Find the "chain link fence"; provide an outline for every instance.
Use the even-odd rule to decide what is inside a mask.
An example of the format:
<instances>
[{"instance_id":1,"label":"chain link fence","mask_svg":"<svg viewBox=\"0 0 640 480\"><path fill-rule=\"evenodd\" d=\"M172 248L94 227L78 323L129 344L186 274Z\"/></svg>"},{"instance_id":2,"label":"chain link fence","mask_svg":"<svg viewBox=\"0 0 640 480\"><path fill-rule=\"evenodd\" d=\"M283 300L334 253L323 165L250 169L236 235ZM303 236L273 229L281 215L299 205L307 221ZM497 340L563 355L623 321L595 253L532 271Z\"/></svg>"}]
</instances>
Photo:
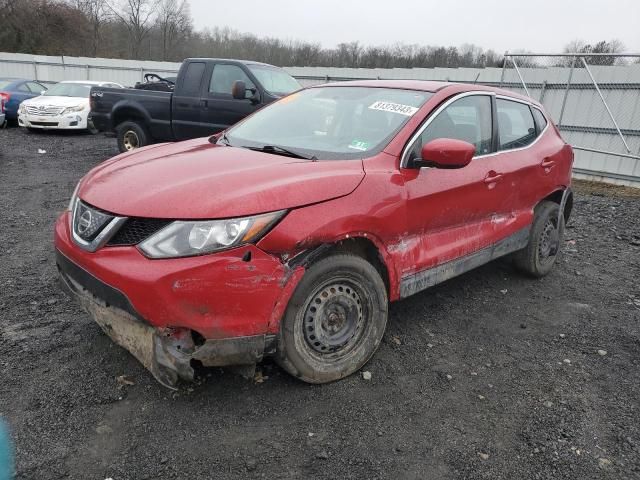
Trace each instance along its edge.
<instances>
[{"instance_id":1,"label":"chain link fence","mask_svg":"<svg viewBox=\"0 0 640 480\"><path fill-rule=\"evenodd\" d=\"M576 151L576 161L574 171L577 177L600 180L604 179L618 183L640 186L640 54L610 54L568 53L564 54L506 54L499 86L522 93L535 99L544 105L566 140Z\"/></svg>"}]
</instances>

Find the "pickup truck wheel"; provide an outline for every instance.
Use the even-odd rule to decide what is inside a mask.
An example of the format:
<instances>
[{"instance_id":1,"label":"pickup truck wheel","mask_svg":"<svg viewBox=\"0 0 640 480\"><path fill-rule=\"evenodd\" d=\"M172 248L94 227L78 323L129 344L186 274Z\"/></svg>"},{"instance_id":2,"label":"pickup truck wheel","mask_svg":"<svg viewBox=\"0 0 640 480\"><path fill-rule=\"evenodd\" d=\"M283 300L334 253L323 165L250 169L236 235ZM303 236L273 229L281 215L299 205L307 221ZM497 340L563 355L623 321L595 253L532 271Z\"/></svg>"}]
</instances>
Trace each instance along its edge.
<instances>
[{"instance_id":1,"label":"pickup truck wheel","mask_svg":"<svg viewBox=\"0 0 640 480\"><path fill-rule=\"evenodd\" d=\"M543 201L536 209L528 246L514 254L514 262L517 268L530 276L538 278L547 275L551 270L559 254L563 239L565 223L563 214L559 216L559 204L549 201Z\"/></svg>"},{"instance_id":2,"label":"pickup truck wheel","mask_svg":"<svg viewBox=\"0 0 640 480\"><path fill-rule=\"evenodd\" d=\"M308 383L326 383L346 377L361 368L377 350L385 330L388 312L388 303L385 285L378 271L368 262L359 256L348 254L339 254L325 258L310 266L294 292L283 318L278 339L277 362L289 373Z\"/></svg>"},{"instance_id":3,"label":"pickup truck wheel","mask_svg":"<svg viewBox=\"0 0 640 480\"><path fill-rule=\"evenodd\" d=\"M125 121L117 126L116 133L119 151L123 153L148 145L149 141L149 136L144 126L134 121Z\"/></svg>"}]
</instances>

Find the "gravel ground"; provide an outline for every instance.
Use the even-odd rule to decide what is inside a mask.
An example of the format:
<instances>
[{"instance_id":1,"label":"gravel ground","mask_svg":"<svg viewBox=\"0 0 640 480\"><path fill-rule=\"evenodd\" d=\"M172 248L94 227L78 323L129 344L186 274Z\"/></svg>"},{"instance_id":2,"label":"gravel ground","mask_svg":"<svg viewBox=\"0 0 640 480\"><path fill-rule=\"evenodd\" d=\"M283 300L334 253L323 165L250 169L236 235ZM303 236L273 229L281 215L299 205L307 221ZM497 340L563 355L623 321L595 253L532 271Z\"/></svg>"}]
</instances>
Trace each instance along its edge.
<instances>
[{"instance_id":1,"label":"gravel ground","mask_svg":"<svg viewBox=\"0 0 640 480\"><path fill-rule=\"evenodd\" d=\"M9 421L16 444L17 479L202 479L255 478L546 479L640 479L640 196L636 191L578 185L575 212L568 227L562 260L550 276L538 281L520 277L505 260L496 262L391 306L388 330L381 348L367 366L371 380L356 375L332 385L312 386L296 381L268 361L260 367L263 381L248 381L221 369L210 370L199 382L174 393L162 388L128 353L113 344L74 302L66 298L57 285L52 242L52 226L57 213L65 208L76 182L87 170L116 153L115 141L101 136L29 133L15 128L0 131L0 381L0 415ZM133 385L117 382L123 374Z\"/></svg>"}]
</instances>

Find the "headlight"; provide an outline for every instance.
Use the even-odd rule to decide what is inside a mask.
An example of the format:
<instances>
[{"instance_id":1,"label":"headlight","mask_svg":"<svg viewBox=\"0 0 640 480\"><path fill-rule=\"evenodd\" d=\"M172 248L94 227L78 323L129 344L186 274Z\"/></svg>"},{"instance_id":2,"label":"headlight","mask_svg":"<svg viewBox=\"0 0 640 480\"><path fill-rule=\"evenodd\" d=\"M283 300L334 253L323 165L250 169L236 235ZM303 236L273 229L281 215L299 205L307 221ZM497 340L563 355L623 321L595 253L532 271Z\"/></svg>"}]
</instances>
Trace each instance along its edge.
<instances>
[{"instance_id":1,"label":"headlight","mask_svg":"<svg viewBox=\"0 0 640 480\"><path fill-rule=\"evenodd\" d=\"M84 110L87 108L86 105L77 105L79 106L67 107L63 112L63 114L71 113L75 112L79 112Z\"/></svg>"},{"instance_id":2,"label":"headlight","mask_svg":"<svg viewBox=\"0 0 640 480\"><path fill-rule=\"evenodd\" d=\"M22 114L26 113L26 107L24 103L21 103L18 110L18 114Z\"/></svg>"},{"instance_id":3,"label":"headlight","mask_svg":"<svg viewBox=\"0 0 640 480\"><path fill-rule=\"evenodd\" d=\"M149 258L169 258L199 255L221 250L256 241L261 237L284 215L285 210L266 214L234 219L205 221L175 221L150 237L139 245L139 249Z\"/></svg>"}]
</instances>

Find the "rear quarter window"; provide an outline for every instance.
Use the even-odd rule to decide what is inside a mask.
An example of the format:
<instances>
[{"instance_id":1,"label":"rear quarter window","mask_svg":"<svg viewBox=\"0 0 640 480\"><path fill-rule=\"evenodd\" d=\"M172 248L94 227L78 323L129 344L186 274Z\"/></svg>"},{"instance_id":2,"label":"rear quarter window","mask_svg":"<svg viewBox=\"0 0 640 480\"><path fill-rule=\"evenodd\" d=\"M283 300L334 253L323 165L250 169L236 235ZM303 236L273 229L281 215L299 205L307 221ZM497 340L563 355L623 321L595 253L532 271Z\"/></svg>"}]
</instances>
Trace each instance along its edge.
<instances>
[{"instance_id":1,"label":"rear quarter window","mask_svg":"<svg viewBox=\"0 0 640 480\"><path fill-rule=\"evenodd\" d=\"M530 110L532 110L534 118L538 132L539 133L543 131L547 124L547 121L543 113L538 109L534 107Z\"/></svg>"},{"instance_id":2,"label":"rear quarter window","mask_svg":"<svg viewBox=\"0 0 640 480\"><path fill-rule=\"evenodd\" d=\"M205 63L201 62L192 62L187 66L182 83L182 94L186 96L197 96L200 94L200 90L202 79L205 69Z\"/></svg>"},{"instance_id":3,"label":"rear quarter window","mask_svg":"<svg viewBox=\"0 0 640 480\"><path fill-rule=\"evenodd\" d=\"M536 137L536 128L531 110L527 104L509 100L501 99L497 99L496 104L498 120L499 140L499 150L506 150L524 147L532 143Z\"/></svg>"}]
</instances>

